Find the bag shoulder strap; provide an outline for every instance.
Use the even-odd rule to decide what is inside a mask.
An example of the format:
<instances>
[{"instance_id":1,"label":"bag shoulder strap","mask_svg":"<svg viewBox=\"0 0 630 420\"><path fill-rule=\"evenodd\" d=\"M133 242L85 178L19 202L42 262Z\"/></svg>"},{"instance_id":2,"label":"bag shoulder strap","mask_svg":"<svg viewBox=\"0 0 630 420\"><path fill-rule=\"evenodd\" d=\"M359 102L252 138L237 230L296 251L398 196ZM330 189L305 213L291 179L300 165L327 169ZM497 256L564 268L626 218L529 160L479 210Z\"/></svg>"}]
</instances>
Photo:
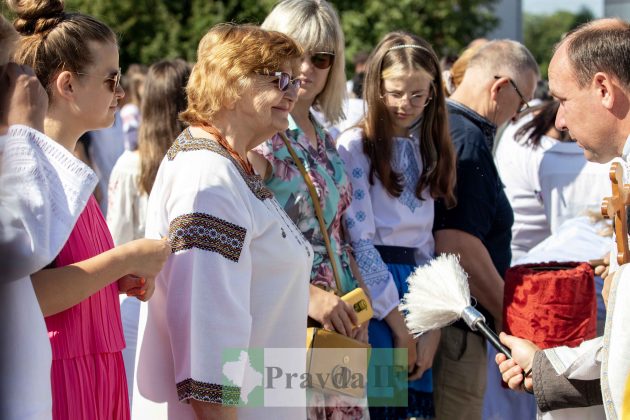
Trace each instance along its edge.
<instances>
[{"instance_id":1,"label":"bag shoulder strap","mask_svg":"<svg viewBox=\"0 0 630 420\"><path fill-rule=\"evenodd\" d=\"M285 144L289 152L305 181L308 188L309 192L319 224L331 265L337 289L337 294L342 295L341 283L337 265L332 248L327 230L325 225L320 202L316 191L312 181L305 168L295 151L285 133L280 132L278 133Z\"/></svg>"}]
</instances>

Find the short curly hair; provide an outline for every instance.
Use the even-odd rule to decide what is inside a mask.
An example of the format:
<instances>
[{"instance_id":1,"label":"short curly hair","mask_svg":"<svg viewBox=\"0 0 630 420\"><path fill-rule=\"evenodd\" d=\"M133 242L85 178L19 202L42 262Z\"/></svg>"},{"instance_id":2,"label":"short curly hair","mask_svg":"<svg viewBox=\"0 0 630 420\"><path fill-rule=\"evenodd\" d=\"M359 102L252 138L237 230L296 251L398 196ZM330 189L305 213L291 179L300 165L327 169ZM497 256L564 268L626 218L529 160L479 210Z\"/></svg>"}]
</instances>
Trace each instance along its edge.
<instances>
[{"instance_id":1,"label":"short curly hair","mask_svg":"<svg viewBox=\"0 0 630 420\"><path fill-rule=\"evenodd\" d=\"M189 107L179 115L183 121L191 125L201 125L211 122L216 113L229 104L235 102L249 85L252 73L271 73L279 70L282 65L290 64L294 75L298 73L303 50L289 37L279 32L265 30L253 25L220 24L213 27L200 41L197 53L197 62L194 66L186 90Z\"/></svg>"}]
</instances>

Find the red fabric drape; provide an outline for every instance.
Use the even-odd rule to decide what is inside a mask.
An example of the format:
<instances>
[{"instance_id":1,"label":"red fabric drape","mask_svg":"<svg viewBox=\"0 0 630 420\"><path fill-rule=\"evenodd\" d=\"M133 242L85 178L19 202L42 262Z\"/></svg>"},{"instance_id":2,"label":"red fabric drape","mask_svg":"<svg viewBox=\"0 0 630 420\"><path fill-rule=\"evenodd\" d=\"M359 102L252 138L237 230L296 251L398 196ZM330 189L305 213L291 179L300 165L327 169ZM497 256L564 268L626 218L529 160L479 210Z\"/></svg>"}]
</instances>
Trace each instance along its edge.
<instances>
[{"instance_id":1,"label":"red fabric drape","mask_svg":"<svg viewBox=\"0 0 630 420\"><path fill-rule=\"evenodd\" d=\"M530 340L543 349L563 345L573 347L596 336L596 315L597 307L594 280L594 272L588 263L566 262L549 262L551 263L529 264L512 267L506 272L503 309L504 331L512 335Z\"/></svg>"}]
</instances>

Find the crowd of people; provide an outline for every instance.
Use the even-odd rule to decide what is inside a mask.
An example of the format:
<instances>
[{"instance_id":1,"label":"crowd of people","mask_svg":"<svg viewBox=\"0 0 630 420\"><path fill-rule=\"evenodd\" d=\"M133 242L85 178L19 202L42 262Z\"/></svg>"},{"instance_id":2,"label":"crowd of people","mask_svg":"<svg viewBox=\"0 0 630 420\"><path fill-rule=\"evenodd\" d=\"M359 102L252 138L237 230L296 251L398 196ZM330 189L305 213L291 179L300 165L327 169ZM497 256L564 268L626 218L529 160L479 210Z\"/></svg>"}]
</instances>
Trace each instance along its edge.
<instances>
[{"instance_id":1,"label":"crowd of people","mask_svg":"<svg viewBox=\"0 0 630 420\"><path fill-rule=\"evenodd\" d=\"M630 338L623 325L629 314L623 303L628 287L614 240L601 232L606 223L592 217L603 197L611 194L607 163L616 159L626 167L630 150L630 23L606 18L585 24L559 40L549 67L549 93L536 93L541 76L536 60L523 44L510 40L476 40L446 69L428 39L393 29L369 53L356 56L356 76L347 83L343 32L335 8L325 0L280 0L260 26L222 23L208 29L199 44L194 65L180 59L161 60L147 67L135 64L121 73L116 35L106 24L86 14L65 11L62 0L5 0L17 17L12 24L0 17L0 251L4 262L0 294L0 417L10 419L195 419L236 418L381 419L620 418L630 413L626 384L630 379ZM399 306L408 289L407 277L441 253L458 254L480 313L497 333L505 326L504 278L511 266L548 261L584 261L610 254L589 278L601 292L598 338L578 337L579 347L537 348L532 337L500 336L514 358L496 352L480 334L459 323L418 336L411 335ZM388 359L407 378L387 388L369 377L360 396L308 386L298 394L258 406L243 404L258 374L244 365L231 369L227 384L225 352L232 349L304 349L307 325L333 332L374 351L402 350L406 360ZM368 296L374 317L359 323L356 307L341 297L358 288ZM404 396L403 404L386 404L388 394ZM298 350L297 367L304 370L306 355ZM371 372L383 358L373 355L369 362ZM502 390L499 377L511 388Z\"/></svg>"}]
</instances>

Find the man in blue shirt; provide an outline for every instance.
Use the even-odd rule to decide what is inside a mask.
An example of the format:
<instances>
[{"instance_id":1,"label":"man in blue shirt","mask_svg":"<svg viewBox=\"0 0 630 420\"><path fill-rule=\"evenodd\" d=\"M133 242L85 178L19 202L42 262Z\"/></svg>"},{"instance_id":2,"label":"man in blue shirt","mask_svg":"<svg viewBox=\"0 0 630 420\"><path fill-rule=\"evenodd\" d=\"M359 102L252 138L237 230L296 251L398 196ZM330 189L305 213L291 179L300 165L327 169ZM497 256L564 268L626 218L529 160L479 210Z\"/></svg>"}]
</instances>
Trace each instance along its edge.
<instances>
[{"instance_id":1,"label":"man in blue shirt","mask_svg":"<svg viewBox=\"0 0 630 420\"><path fill-rule=\"evenodd\" d=\"M527 103L532 97L539 75L538 65L529 51L520 43L508 40L496 40L488 43L472 57L461 83L448 102L450 132L457 155L457 206L448 210L441 201L436 201L434 229L436 252L460 254L460 263L468 274L471 293L477 300L479 308L490 324L500 328L503 302L503 276L511 261L510 243L513 212L506 196L492 156L492 149L497 126L504 124L517 113L527 108ZM486 343L481 336L468 330L466 326L456 324L442 330L442 336L434 367L436 418L453 419L481 419L486 379Z\"/></svg>"}]
</instances>

